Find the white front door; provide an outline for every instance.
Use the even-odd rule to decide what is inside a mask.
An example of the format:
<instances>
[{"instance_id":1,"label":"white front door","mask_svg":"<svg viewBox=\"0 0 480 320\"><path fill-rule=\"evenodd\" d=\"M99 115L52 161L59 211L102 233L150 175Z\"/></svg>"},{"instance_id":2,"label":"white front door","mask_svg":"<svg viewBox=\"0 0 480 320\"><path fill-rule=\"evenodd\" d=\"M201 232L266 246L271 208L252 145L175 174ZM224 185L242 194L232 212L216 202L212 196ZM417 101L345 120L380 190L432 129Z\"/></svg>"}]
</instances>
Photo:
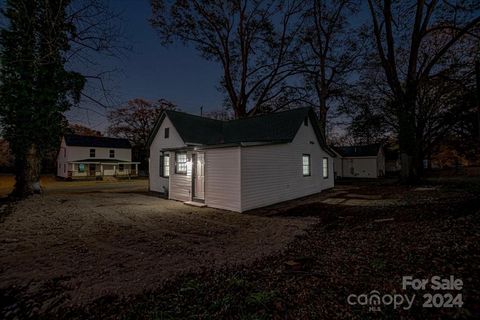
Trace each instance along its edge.
<instances>
[{"instance_id":1,"label":"white front door","mask_svg":"<svg viewBox=\"0 0 480 320\"><path fill-rule=\"evenodd\" d=\"M205 188L204 183L205 185L204 169L205 157L204 153L193 153L193 164L192 177L193 181L192 185L193 193L193 200L205 200Z\"/></svg>"}]
</instances>

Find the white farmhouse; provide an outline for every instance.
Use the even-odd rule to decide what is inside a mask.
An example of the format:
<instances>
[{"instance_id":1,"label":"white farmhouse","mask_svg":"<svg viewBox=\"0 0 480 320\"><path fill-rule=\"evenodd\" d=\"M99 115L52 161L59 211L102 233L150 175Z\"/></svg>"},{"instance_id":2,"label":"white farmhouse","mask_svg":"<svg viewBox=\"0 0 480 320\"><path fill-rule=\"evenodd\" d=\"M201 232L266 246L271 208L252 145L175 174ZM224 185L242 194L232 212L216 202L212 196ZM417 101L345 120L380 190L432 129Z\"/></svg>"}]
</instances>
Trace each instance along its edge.
<instances>
[{"instance_id":1,"label":"white farmhouse","mask_svg":"<svg viewBox=\"0 0 480 320\"><path fill-rule=\"evenodd\" d=\"M333 149L337 155L334 161L334 167L335 177L344 178L376 178L384 176L385 172L385 157L382 145L380 144L372 144L368 145L347 146L339 147L334 147Z\"/></svg>"},{"instance_id":2,"label":"white farmhouse","mask_svg":"<svg viewBox=\"0 0 480 320\"><path fill-rule=\"evenodd\" d=\"M132 158L131 145L127 139L123 139L104 137L73 135L65 135L62 140L59 152L57 158L57 176L64 178L94 178L104 176L133 176L137 175L139 162L131 162Z\"/></svg>"},{"instance_id":3,"label":"white farmhouse","mask_svg":"<svg viewBox=\"0 0 480 320\"><path fill-rule=\"evenodd\" d=\"M327 147L318 127L318 121L315 114L311 108L301 108L288 111L229 121L215 120L175 111L165 111L159 118L149 140L150 148L149 187L151 191L168 194L168 198L194 204L201 204L211 207L241 212L317 193L334 186L332 151Z\"/></svg>"}]
</instances>

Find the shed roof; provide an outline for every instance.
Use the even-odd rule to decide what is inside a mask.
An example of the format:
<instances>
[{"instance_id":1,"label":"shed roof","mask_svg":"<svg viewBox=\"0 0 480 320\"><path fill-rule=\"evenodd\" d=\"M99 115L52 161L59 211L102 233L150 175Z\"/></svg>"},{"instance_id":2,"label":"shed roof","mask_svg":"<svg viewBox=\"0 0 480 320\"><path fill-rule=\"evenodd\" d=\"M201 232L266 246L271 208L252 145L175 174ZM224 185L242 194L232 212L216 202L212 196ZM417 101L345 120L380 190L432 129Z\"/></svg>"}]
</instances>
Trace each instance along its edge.
<instances>
[{"instance_id":1,"label":"shed roof","mask_svg":"<svg viewBox=\"0 0 480 320\"><path fill-rule=\"evenodd\" d=\"M248 143L284 143L292 141L306 117L308 117L321 146L330 151L326 145L325 140L321 133L316 116L312 109L307 107L290 110L228 121L216 120L176 111L168 110L162 113L150 137L150 144L157 133L164 118L168 116L183 140L187 144L196 144L208 146L217 145Z\"/></svg>"},{"instance_id":2,"label":"shed roof","mask_svg":"<svg viewBox=\"0 0 480 320\"><path fill-rule=\"evenodd\" d=\"M371 145L366 145L346 146L334 147L335 151L343 157L373 157L378 155L379 150L381 146L381 144L369 144Z\"/></svg>"},{"instance_id":3,"label":"shed roof","mask_svg":"<svg viewBox=\"0 0 480 320\"><path fill-rule=\"evenodd\" d=\"M89 136L75 135L64 135L66 146L94 147L101 148L110 148L127 149L131 149L131 144L127 139L106 137Z\"/></svg>"}]
</instances>

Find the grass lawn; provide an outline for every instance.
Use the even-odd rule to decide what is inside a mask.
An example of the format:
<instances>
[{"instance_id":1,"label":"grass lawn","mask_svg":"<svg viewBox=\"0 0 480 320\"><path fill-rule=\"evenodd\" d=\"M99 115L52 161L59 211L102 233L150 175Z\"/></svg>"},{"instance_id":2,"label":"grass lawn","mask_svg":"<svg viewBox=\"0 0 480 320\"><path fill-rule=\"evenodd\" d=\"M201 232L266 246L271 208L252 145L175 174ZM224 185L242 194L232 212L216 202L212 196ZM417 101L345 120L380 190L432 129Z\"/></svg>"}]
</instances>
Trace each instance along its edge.
<instances>
[{"instance_id":1,"label":"grass lawn","mask_svg":"<svg viewBox=\"0 0 480 320\"><path fill-rule=\"evenodd\" d=\"M114 319L274 319L401 318L480 318L480 250L480 184L477 179L466 179L446 182L437 179L434 184L417 187L365 183L340 185L326 197L306 199L290 205L277 206L249 213L273 221L280 219L317 219L306 232L294 238L282 252L262 255L253 261L183 273L143 292L128 295L107 294L81 306L45 306L43 302L64 291L60 280L50 282L49 286L33 295L30 286L12 286L2 289L0 297L3 315L23 317L31 316L85 319L90 318ZM375 289L380 295L393 294L416 295L412 307L408 310L390 305L383 305L373 311L366 305L351 305L346 301L349 295L370 294ZM448 279L451 275L463 281L462 289L445 291L402 289L402 276L425 279L437 276ZM424 293L462 294L463 307L459 308L423 308ZM266 244L259 243L252 249L252 254Z\"/></svg>"}]
</instances>

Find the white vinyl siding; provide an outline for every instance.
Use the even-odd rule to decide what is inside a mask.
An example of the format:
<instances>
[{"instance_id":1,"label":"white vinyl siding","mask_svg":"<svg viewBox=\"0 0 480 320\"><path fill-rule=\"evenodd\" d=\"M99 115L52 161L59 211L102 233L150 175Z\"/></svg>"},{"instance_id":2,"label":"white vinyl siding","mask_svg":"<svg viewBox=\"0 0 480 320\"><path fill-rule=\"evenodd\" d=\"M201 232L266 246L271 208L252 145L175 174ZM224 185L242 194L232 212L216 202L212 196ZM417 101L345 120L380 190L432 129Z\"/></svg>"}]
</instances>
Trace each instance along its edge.
<instances>
[{"instance_id":1,"label":"white vinyl siding","mask_svg":"<svg viewBox=\"0 0 480 320\"><path fill-rule=\"evenodd\" d=\"M237 147L235 148L229 148L207 149L205 153L205 203L207 206L234 211L241 211L241 186L240 165L241 149Z\"/></svg>"},{"instance_id":2,"label":"white vinyl siding","mask_svg":"<svg viewBox=\"0 0 480 320\"><path fill-rule=\"evenodd\" d=\"M242 175L241 182L242 204L242 211L248 210L317 193L334 186L333 177L333 168L329 168L329 178L322 179L322 158L327 157L331 162L331 157L321 148L311 126L301 125L295 138L291 143L272 145L249 147L241 148L241 161ZM303 154L310 154L310 159L311 176L303 176Z\"/></svg>"},{"instance_id":3,"label":"white vinyl siding","mask_svg":"<svg viewBox=\"0 0 480 320\"><path fill-rule=\"evenodd\" d=\"M150 154L149 171L150 175L149 184L150 190L156 192L165 193L170 189L169 184L170 183L169 179L165 177L161 177L160 168L160 153L166 148L176 148L184 146L184 143L168 117L166 117L160 127L157 134L153 140L150 149ZM173 174L174 164L174 152L165 152L165 154L169 154L170 166L170 178ZM169 138L165 139L164 136L164 129L169 126Z\"/></svg>"},{"instance_id":4,"label":"white vinyl siding","mask_svg":"<svg viewBox=\"0 0 480 320\"><path fill-rule=\"evenodd\" d=\"M91 154L95 153L95 159L105 159L109 158L112 159L111 154L115 155L113 159L129 162L133 161L132 160L131 148L97 148L73 146L67 146L63 137L59 152L58 154L57 159L58 164L57 175L64 178L68 178L68 172L71 171L73 176L88 176L89 169L87 165L85 165L83 173L79 168L78 164L73 165L72 162L89 159ZM104 165L104 175L114 175L113 165ZM63 170L65 163L66 165L66 171ZM129 172L127 169L123 172ZM98 170L100 170L100 166L98 166ZM118 165L117 170L118 172Z\"/></svg>"},{"instance_id":5,"label":"white vinyl siding","mask_svg":"<svg viewBox=\"0 0 480 320\"><path fill-rule=\"evenodd\" d=\"M342 177L353 178L357 177L358 178L377 178L377 157L367 157L361 158L341 158L342 164Z\"/></svg>"},{"instance_id":6,"label":"white vinyl siding","mask_svg":"<svg viewBox=\"0 0 480 320\"><path fill-rule=\"evenodd\" d=\"M180 174L173 172L167 180L169 180L169 198L172 199L182 201L191 201L192 172L191 159L191 153L187 153L186 156L187 160L186 167L186 173L182 173Z\"/></svg>"}]
</instances>

